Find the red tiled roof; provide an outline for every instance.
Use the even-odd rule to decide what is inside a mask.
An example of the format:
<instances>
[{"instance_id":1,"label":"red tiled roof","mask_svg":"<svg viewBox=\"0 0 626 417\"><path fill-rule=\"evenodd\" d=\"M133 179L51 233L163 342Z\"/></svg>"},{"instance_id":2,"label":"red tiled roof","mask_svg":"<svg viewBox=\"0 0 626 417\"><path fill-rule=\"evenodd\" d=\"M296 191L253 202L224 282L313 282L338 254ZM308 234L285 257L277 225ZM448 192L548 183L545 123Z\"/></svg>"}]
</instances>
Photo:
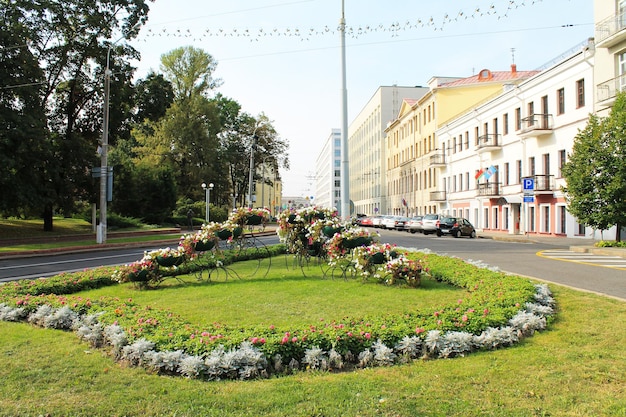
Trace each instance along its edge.
<instances>
[{"instance_id":1,"label":"red tiled roof","mask_svg":"<svg viewBox=\"0 0 626 417\"><path fill-rule=\"evenodd\" d=\"M454 81L440 85L439 87L446 87L465 86L484 83L503 83L507 81L523 80L531 77L539 73L541 71L490 71L489 76L485 77L480 75L486 70L481 70L479 73L473 76Z\"/></svg>"}]
</instances>

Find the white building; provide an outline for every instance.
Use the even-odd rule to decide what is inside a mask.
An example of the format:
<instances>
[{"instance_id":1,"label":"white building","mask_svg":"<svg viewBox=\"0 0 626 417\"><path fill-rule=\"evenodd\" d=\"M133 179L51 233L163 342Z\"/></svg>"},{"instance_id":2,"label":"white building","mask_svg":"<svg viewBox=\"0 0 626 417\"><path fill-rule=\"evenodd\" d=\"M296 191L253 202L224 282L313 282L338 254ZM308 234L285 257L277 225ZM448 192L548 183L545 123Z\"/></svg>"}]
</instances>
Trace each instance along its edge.
<instances>
[{"instance_id":1,"label":"white building","mask_svg":"<svg viewBox=\"0 0 626 417\"><path fill-rule=\"evenodd\" d=\"M594 109L593 91L594 51L593 41L589 40L577 47L566 57L543 71L494 98L451 120L437 130L438 146L444 151L446 163L439 166L439 195L446 195L438 204L438 211L448 215L466 217L479 229L513 233L555 235L573 237L584 237L588 231L567 212L566 202L560 187L564 185L561 170L579 130L585 127L589 115Z\"/></svg>"},{"instance_id":2,"label":"white building","mask_svg":"<svg viewBox=\"0 0 626 417\"><path fill-rule=\"evenodd\" d=\"M386 197L386 181L385 132L388 123L396 118L404 99L418 99L430 90L425 87L380 86L350 125L348 131L350 194L350 198L354 205L355 213L371 214L381 214L381 209L387 208Z\"/></svg>"},{"instance_id":3,"label":"white building","mask_svg":"<svg viewBox=\"0 0 626 417\"><path fill-rule=\"evenodd\" d=\"M330 208L339 208L341 203L340 199L341 171L341 129L332 129L331 133L325 141L316 161L315 194L314 204L319 207Z\"/></svg>"}]
</instances>

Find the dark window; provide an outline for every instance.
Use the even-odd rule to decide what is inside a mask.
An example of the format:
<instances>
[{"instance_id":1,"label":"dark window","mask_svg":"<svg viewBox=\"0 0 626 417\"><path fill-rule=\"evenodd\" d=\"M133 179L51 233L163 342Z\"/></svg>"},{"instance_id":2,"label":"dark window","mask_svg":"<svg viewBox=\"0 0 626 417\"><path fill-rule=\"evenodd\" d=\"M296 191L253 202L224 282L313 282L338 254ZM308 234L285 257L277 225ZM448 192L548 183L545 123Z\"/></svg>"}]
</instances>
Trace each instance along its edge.
<instances>
[{"instance_id":1,"label":"dark window","mask_svg":"<svg viewBox=\"0 0 626 417\"><path fill-rule=\"evenodd\" d=\"M564 88L560 88L562 89L557 90L557 114L560 115L565 113L565 92Z\"/></svg>"},{"instance_id":2,"label":"dark window","mask_svg":"<svg viewBox=\"0 0 626 417\"><path fill-rule=\"evenodd\" d=\"M584 79L583 79L576 81L577 93L577 108L583 107L585 104L585 94Z\"/></svg>"}]
</instances>

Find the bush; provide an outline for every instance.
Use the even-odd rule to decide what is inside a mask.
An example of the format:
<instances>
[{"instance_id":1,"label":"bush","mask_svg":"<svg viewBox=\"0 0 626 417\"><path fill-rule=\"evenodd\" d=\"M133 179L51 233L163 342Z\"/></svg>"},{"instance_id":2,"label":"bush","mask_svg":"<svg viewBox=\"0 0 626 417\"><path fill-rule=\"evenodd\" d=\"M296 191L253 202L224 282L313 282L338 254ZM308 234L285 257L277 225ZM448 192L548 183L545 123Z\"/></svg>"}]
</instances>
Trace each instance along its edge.
<instances>
[{"instance_id":1,"label":"bush","mask_svg":"<svg viewBox=\"0 0 626 417\"><path fill-rule=\"evenodd\" d=\"M614 241L599 241L601 242L596 242L595 245L597 247L609 247L626 248L626 241L622 241L618 242Z\"/></svg>"}]
</instances>

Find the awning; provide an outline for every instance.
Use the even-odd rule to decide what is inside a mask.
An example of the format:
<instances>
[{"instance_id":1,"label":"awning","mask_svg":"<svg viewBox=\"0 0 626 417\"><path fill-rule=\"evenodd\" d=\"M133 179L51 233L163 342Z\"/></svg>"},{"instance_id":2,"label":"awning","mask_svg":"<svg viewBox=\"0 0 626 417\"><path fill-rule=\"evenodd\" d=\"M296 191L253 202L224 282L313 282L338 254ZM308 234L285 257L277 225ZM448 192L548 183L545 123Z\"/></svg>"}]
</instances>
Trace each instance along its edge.
<instances>
[{"instance_id":1,"label":"awning","mask_svg":"<svg viewBox=\"0 0 626 417\"><path fill-rule=\"evenodd\" d=\"M510 195L506 196L503 196L498 199L497 203L498 205L515 204L521 204L522 200L521 196L517 195Z\"/></svg>"}]
</instances>

